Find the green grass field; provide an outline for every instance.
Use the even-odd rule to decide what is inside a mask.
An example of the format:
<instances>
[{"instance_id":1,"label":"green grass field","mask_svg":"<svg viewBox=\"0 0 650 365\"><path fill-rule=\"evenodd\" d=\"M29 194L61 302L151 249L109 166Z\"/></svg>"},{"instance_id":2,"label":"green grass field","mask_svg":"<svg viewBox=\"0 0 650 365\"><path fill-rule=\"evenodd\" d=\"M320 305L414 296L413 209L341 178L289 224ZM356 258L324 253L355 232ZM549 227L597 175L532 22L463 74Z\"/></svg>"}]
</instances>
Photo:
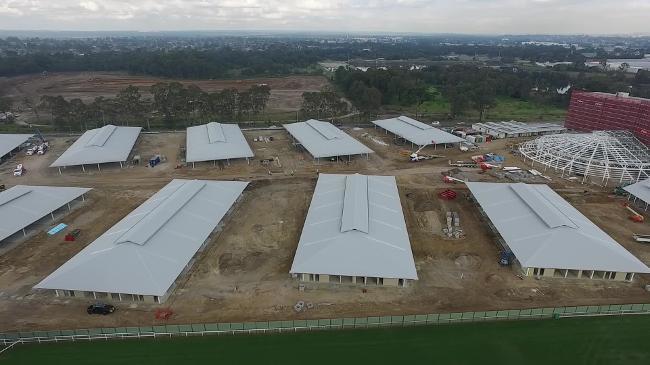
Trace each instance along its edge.
<instances>
[{"instance_id":1,"label":"green grass field","mask_svg":"<svg viewBox=\"0 0 650 365\"><path fill-rule=\"evenodd\" d=\"M566 109L536 103L531 101L527 101L504 97L499 97L495 107L490 109L484 117L486 120L497 121L505 120L532 121L559 121L564 120L566 113ZM449 103L443 98L439 96L435 100L426 102L419 108L419 113L436 115L442 118L450 113ZM463 118L478 119L478 112L469 108L459 119L463 121ZM416 107L407 108L414 113Z\"/></svg>"},{"instance_id":2,"label":"green grass field","mask_svg":"<svg viewBox=\"0 0 650 365\"><path fill-rule=\"evenodd\" d=\"M636 316L505 322L473 323L438 326L427 326L358 330L317 331L308 333L262 335L215 336L146 340L118 340L37 345L18 345L0 355L0 364L186 364L316 364L406 364L406 361L423 364L554 364L650 364L650 349L648 345L650 324L650 316Z\"/></svg>"}]
</instances>

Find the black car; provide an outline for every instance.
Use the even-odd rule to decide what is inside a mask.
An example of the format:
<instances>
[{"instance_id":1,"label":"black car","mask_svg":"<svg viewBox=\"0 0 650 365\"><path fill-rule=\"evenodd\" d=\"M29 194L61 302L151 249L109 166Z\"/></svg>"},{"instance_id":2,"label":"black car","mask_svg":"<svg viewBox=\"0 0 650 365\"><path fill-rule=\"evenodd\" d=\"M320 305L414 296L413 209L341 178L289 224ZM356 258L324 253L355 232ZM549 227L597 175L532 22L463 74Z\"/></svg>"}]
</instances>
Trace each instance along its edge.
<instances>
[{"instance_id":1,"label":"black car","mask_svg":"<svg viewBox=\"0 0 650 365\"><path fill-rule=\"evenodd\" d=\"M90 305L87 309L87 313L90 314L99 314L106 315L114 312L115 310L115 306L109 304L99 303L98 303Z\"/></svg>"}]
</instances>

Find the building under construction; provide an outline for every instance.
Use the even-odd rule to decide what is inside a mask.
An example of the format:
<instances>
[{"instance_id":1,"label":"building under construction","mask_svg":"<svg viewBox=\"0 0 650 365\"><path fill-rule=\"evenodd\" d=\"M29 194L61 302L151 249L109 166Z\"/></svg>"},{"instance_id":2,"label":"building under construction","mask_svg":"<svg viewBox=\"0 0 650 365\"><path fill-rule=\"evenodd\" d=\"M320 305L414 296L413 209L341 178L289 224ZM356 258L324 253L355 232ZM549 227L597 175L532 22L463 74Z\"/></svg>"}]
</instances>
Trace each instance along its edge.
<instances>
[{"instance_id":1,"label":"building under construction","mask_svg":"<svg viewBox=\"0 0 650 365\"><path fill-rule=\"evenodd\" d=\"M640 141L647 145L650 144L650 99L631 97L627 93L607 94L608 93L574 91L572 94L568 113L565 124L568 129L580 131L617 130L628 130L634 133Z\"/></svg>"}]
</instances>

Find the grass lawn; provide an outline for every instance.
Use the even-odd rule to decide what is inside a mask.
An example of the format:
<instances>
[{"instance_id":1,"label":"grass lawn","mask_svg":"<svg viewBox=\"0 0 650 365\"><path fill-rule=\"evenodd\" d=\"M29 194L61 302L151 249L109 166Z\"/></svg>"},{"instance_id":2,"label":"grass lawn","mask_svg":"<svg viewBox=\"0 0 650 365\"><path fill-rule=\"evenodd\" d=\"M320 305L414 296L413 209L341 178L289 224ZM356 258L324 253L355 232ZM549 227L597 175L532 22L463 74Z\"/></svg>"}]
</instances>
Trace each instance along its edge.
<instances>
[{"instance_id":1,"label":"grass lawn","mask_svg":"<svg viewBox=\"0 0 650 365\"><path fill-rule=\"evenodd\" d=\"M566 113L565 109L507 97L498 97L496 106L490 109L484 117L486 120L497 121L505 120L532 121L560 121L564 120ZM429 114L443 118L449 114L449 103L442 96L437 96L435 100L425 102L419 109L419 113ZM457 118L461 120L468 118L478 119L478 112L468 108L463 116ZM415 113L415 106L406 108L406 109Z\"/></svg>"},{"instance_id":2,"label":"grass lawn","mask_svg":"<svg viewBox=\"0 0 650 365\"><path fill-rule=\"evenodd\" d=\"M423 364L554 364L650 364L649 333L650 315L633 315L624 317L593 318L483 323L360 330L319 331L308 333L300 333L264 335L216 336L148 340L119 340L38 345L18 345L0 355L0 364L196 364L350 364L405 364L409 362Z\"/></svg>"}]
</instances>

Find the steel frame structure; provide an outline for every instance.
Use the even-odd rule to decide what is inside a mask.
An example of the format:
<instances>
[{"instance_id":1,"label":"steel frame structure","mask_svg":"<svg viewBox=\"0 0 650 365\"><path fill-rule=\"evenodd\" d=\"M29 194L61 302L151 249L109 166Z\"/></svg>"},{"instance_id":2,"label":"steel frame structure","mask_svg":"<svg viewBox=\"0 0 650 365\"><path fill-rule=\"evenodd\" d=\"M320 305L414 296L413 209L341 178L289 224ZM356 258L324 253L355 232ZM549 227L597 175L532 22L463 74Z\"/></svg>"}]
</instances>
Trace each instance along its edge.
<instances>
[{"instance_id":1,"label":"steel frame structure","mask_svg":"<svg viewBox=\"0 0 650 365\"><path fill-rule=\"evenodd\" d=\"M581 183L590 182L603 186L613 183L618 184L625 182L636 182L650 177L650 150L629 131L597 131L592 133L547 135L519 144L519 150L525 161L529 161L533 166L538 163L544 166L544 172L549 168L562 173L562 177L582 176Z\"/></svg>"}]
</instances>

